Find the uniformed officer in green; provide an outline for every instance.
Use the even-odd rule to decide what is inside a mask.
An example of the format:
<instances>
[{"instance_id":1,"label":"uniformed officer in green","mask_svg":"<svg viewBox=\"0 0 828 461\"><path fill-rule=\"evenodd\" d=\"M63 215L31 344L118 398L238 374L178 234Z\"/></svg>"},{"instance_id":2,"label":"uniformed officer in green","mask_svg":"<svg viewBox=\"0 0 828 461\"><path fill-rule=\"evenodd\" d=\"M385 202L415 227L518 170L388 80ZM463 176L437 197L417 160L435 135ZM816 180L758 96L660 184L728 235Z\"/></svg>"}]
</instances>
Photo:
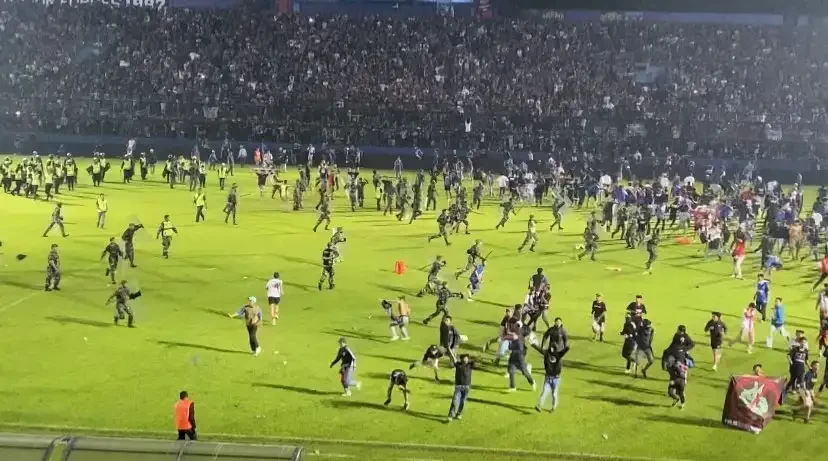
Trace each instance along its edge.
<instances>
[{"instance_id":1,"label":"uniformed officer in green","mask_svg":"<svg viewBox=\"0 0 828 461\"><path fill-rule=\"evenodd\" d=\"M201 189L195 194L193 203L196 207L196 216L195 218L196 222L200 222L200 220L206 220L204 213L204 209L206 205L206 194L203 193Z\"/></svg>"},{"instance_id":2,"label":"uniformed officer in green","mask_svg":"<svg viewBox=\"0 0 828 461\"><path fill-rule=\"evenodd\" d=\"M168 215L164 215L163 221L159 226L156 236L157 240L160 236L162 240L162 256L168 260L169 255L169 249L171 245L173 235L177 235L178 234L177 230L170 220Z\"/></svg>"},{"instance_id":3,"label":"uniformed officer in green","mask_svg":"<svg viewBox=\"0 0 828 461\"><path fill-rule=\"evenodd\" d=\"M224 190L225 186L225 184L228 172L228 169L225 163L222 163L218 169L218 176L219 180L220 190Z\"/></svg>"}]
</instances>

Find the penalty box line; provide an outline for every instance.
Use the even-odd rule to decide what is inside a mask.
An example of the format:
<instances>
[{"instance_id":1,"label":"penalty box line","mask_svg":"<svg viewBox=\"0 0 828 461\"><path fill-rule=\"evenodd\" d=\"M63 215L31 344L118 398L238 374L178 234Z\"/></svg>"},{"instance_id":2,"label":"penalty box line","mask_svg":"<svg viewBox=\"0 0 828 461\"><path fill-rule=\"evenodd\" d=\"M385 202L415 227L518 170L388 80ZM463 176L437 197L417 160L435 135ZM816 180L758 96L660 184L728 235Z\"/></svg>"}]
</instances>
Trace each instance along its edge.
<instances>
[{"instance_id":1,"label":"penalty box line","mask_svg":"<svg viewBox=\"0 0 828 461\"><path fill-rule=\"evenodd\" d=\"M592 461L694 461L679 458L645 457L577 452L569 452L507 448L496 448L455 445L396 442L388 442L364 440L337 439L316 437L280 436L245 436L237 434L219 433L203 433L206 437L228 439L243 442L267 441L273 442L309 444L342 445L354 447L368 447L392 449L427 450L460 453L473 453L516 456L541 456L573 461L577 460ZM101 427L88 427L64 425L32 424L0 422L0 427L46 431L59 431L67 433L79 432L88 434L130 436L128 435L168 439L171 433L155 431L120 429Z\"/></svg>"}]
</instances>

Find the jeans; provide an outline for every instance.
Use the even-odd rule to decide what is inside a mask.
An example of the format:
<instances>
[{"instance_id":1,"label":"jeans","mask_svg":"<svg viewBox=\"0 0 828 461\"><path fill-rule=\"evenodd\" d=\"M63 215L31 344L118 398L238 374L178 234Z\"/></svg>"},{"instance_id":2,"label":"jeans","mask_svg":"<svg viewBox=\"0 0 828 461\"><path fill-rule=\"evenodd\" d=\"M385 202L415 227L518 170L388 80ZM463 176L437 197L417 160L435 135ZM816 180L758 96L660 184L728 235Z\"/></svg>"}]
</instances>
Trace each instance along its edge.
<instances>
[{"instance_id":1,"label":"jeans","mask_svg":"<svg viewBox=\"0 0 828 461\"><path fill-rule=\"evenodd\" d=\"M454 395L453 396L452 401L449 412L449 417L453 418L462 415L464 408L465 403L468 397L470 390L470 386L464 385L455 385Z\"/></svg>"},{"instance_id":2,"label":"jeans","mask_svg":"<svg viewBox=\"0 0 828 461\"><path fill-rule=\"evenodd\" d=\"M547 398L551 393L552 397L552 406L553 410L557 408L558 400L558 393L560 382L560 376L552 376L546 375L544 381L542 391L539 398L538 407L542 409Z\"/></svg>"},{"instance_id":3,"label":"jeans","mask_svg":"<svg viewBox=\"0 0 828 461\"><path fill-rule=\"evenodd\" d=\"M511 341L507 340L501 340L496 356L496 360L498 360L506 354L509 350L510 345Z\"/></svg>"},{"instance_id":4,"label":"jeans","mask_svg":"<svg viewBox=\"0 0 828 461\"><path fill-rule=\"evenodd\" d=\"M355 370L353 366L341 367L340 372L341 383L343 387L346 391L349 387L356 385L354 378Z\"/></svg>"}]
</instances>

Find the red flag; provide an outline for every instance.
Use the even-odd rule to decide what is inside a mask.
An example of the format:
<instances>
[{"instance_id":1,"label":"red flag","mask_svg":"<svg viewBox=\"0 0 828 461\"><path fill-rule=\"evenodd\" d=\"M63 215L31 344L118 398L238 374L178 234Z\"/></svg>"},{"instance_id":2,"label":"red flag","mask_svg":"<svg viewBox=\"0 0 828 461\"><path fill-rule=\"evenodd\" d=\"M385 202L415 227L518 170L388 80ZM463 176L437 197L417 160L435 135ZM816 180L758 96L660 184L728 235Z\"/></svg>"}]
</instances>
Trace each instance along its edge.
<instances>
[{"instance_id":1,"label":"red flag","mask_svg":"<svg viewBox=\"0 0 828 461\"><path fill-rule=\"evenodd\" d=\"M759 433L770 421L773 417L777 408L785 386L785 378L774 378L750 375L731 377L724 404L722 419L723 424L755 433Z\"/></svg>"}]
</instances>

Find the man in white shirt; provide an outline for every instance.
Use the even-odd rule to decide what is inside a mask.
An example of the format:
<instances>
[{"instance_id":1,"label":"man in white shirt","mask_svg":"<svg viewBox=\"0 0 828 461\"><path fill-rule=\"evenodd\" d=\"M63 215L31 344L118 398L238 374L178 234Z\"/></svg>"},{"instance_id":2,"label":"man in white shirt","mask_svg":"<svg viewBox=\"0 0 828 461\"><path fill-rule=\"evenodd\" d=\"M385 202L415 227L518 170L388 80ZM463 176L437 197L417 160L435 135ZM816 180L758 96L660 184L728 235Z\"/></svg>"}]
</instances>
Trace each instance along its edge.
<instances>
[{"instance_id":1,"label":"man in white shirt","mask_svg":"<svg viewBox=\"0 0 828 461\"><path fill-rule=\"evenodd\" d=\"M272 325L276 325L276 321L279 317L279 305L283 289L283 283L279 276L278 272L273 272L273 278L268 281L266 285L267 296L270 307Z\"/></svg>"},{"instance_id":2,"label":"man in white shirt","mask_svg":"<svg viewBox=\"0 0 828 461\"><path fill-rule=\"evenodd\" d=\"M683 182L685 186L693 187L695 183L695 178L691 175L687 175L689 176L685 177Z\"/></svg>"}]
</instances>

